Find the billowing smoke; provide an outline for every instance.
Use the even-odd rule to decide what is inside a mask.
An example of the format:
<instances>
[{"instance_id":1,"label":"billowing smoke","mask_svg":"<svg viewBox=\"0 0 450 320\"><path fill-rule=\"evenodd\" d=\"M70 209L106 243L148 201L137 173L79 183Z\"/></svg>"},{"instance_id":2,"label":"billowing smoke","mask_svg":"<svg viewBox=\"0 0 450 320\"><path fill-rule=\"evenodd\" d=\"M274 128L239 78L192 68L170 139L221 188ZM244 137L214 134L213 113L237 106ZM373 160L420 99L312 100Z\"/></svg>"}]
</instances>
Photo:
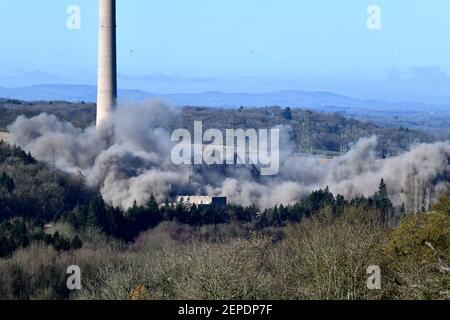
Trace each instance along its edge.
<instances>
[{"instance_id":1,"label":"billowing smoke","mask_svg":"<svg viewBox=\"0 0 450 320\"><path fill-rule=\"evenodd\" d=\"M429 206L434 195L445 187L450 175L450 142L416 145L408 152L385 160L377 159L375 152L377 141L376 137L361 139L347 154L326 161L309 156L293 156L288 141L282 144L280 171L276 176L259 176L252 167L238 166L200 168L184 165L175 165L171 160L172 143L170 139L174 123L178 123L182 116L180 110L157 102L138 105L121 105L114 114L111 126L100 130L94 128L82 129L75 128L72 124L60 122L55 116L43 114L30 119L19 117L9 128L11 142L18 145L38 159L49 163L69 173L82 174L90 186L98 188L108 203L126 209L134 203L144 204L152 193L160 203L179 194L195 194L226 195L231 203L246 205L254 204L261 208L271 207L277 204L288 204L297 201L312 191L328 186L331 192L343 195L347 198L359 195L370 196L376 191L381 177L386 180L392 200L399 207L403 202L409 211Z\"/></svg>"}]
</instances>

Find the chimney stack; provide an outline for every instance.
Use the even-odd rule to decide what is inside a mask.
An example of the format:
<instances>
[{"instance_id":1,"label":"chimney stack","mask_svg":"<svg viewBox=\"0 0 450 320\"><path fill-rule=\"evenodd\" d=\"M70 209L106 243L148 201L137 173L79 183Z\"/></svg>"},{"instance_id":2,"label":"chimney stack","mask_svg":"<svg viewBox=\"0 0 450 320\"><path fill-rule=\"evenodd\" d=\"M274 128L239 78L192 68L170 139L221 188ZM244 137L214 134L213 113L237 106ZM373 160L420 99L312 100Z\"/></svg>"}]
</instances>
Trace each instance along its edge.
<instances>
[{"instance_id":1,"label":"chimney stack","mask_svg":"<svg viewBox=\"0 0 450 320\"><path fill-rule=\"evenodd\" d=\"M117 73L116 50L116 0L99 0L99 34L98 69L97 105L96 125L98 127L109 120L111 116L117 100Z\"/></svg>"}]
</instances>

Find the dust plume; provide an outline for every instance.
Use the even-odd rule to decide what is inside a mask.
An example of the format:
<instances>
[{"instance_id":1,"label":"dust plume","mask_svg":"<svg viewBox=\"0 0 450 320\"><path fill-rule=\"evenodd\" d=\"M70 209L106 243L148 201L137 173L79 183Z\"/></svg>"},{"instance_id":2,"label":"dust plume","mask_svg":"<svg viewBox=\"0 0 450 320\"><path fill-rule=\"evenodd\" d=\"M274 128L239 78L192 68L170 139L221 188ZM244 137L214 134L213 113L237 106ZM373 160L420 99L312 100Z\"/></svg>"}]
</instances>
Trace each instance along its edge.
<instances>
[{"instance_id":1,"label":"dust plume","mask_svg":"<svg viewBox=\"0 0 450 320\"><path fill-rule=\"evenodd\" d=\"M325 163L314 157L293 155L293 148L287 140L281 143L280 172L274 176L256 176L252 167L236 166L200 168L172 164L171 157L173 124L178 123L182 116L180 110L156 101L137 105L122 105L115 111L110 125L98 130L94 127L80 129L67 122L61 122L55 116L43 114L29 119L23 116L19 117L9 128L11 142L18 145L38 159L70 173L83 175L88 185L99 189L104 198L109 204L126 209L135 203L144 204L152 193L160 203L181 194L195 194L226 195L231 203L246 205L254 204L262 209L279 204L289 204L297 201L312 191L329 186L330 192L343 195L348 198L360 195L370 196L376 191L381 177L386 180L391 198L396 206L406 205L407 209L413 211L430 205L434 195L445 187L450 178L450 142L440 142L414 145L411 150L398 156L383 160L376 158L377 137L370 137L359 140L347 154L329 160Z\"/></svg>"}]
</instances>

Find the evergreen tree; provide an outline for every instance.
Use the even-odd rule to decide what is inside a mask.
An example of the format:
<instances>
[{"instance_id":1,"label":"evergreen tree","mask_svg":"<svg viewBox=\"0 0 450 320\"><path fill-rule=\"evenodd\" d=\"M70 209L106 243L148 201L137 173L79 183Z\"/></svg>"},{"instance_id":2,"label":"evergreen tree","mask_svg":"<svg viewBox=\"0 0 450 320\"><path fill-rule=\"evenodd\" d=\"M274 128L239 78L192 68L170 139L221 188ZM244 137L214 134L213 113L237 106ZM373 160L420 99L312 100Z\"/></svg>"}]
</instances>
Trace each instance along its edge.
<instances>
[{"instance_id":1,"label":"evergreen tree","mask_svg":"<svg viewBox=\"0 0 450 320\"><path fill-rule=\"evenodd\" d=\"M147 207L150 212L151 213L155 214L155 213L159 212L159 207L157 202L153 194L152 194L150 198L147 203Z\"/></svg>"},{"instance_id":2,"label":"evergreen tree","mask_svg":"<svg viewBox=\"0 0 450 320\"><path fill-rule=\"evenodd\" d=\"M102 229L105 227L106 213L105 204L101 196L97 195L92 198L89 207L87 219L87 226L93 228L98 228Z\"/></svg>"},{"instance_id":3,"label":"evergreen tree","mask_svg":"<svg viewBox=\"0 0 450 320\"><path fill-rule=\"evenodd\" d=\"M28 245L29 241L28 232L25 223L21 220L13 222L13 226L11 232L11 236L17 248L18 247L25 247Z\"/></svg>"},{"instance_id":4,"label":"evergreen tree","mask_svg":"<svg viewBox=\"0 0 450 320\"><path fill-rule=\"evenodd\" d=\"M301 221L303 217L304 213L304 209L300 202L298 202L289 208L289 220L292 222L297 223Z\"/></svg>"},{"instance_id":5,"label":"evergreen tree","mask_svg":"<svg viewBox=\"0 0 450 320\"><path fill-rule=\"evenodd\" d=\"M291 120L293 119L292 112L290 107L286 107L283 111L282 113L282 117L287 120Z\"/></svg>"},{"instance_id":6,"label":"evergreen tree","mask_svg":"<svg viewBox=\"0 0 450 320\"><path fill-rule=\"evenodd\" d=\"M0 177L0 187L7 191L9 193L10 193L15 190L15 185L14 180L10 177L9 177L4 171Z\"/></svg>"},{"instance_id":7,"label":"evergreen tree","mask_svg":"<svg viewBox=\"0 0 450 320\"><path fill-rule=\"evenodd\" d=\"M0 235L0 258L2 258L10 256L12 252L16 249L15 245L12 243L10 239L1 234Z\"/></svg>"},{"instance_id":8,"label":"evergreen tree","mask_svg":"<svg viewBox=\"0 0 450 320\"><path fill-rule=\"evenodd\" d=\"M262 214L259 215L258 220L256 225L257 229L261 230L270 225L270 220L269 222L268 213L266 209Z\"/></svg>"},{"instance_id":9,"label":"evergreen tree","mask_svg":"<svg viewBox=\"0 0 450 320\"><path fill-rule=\"evenodd\" d=\"M0 258L11 256L9 255L16 250L16 246L14 242L11 238L11 230L13 226L12 225L9 221L5 221L0 224Z\"/></svg>"},{"instance_id":10,"label":"evergreen tree","mask_svg":"<svg viewBox=\"0 0 450 320\"><path fill-rule=\"evenodd\" d=\"M283 222L281 217L280 210L278 207L279 206L275 206L272 211L272 215L271 224L278 227L282 227L283 226ZM280 208L282 208L281 206Z\"/></svg>"},{"instance_id":11,"label":"evergreen tree","mask_svg":"<svg viewBox=\"0 0 450 320\"><path fill-rule=\"evenodd\" d=\"M381 179L378 190L379 191L375 193L374 198L374 202L375 208L379 210L381 219L385 221L390 218L393 212L394 207L388 195L387 186L384 180L385 179Z\"/></svg>"},{"instance_id":12,"label":"evergreen tree","mask_svg":"<svg viewBox=\"0 0 450 320\"><path fill-rule=\"evenodd\" d=\"M77 250L75 249L80 249L82 246L82 242L78 235L74 235L76 236L72 239L70 246L72 249Z\"/></svg>"},{"instance_id":13,"label":"evergreen tree","mask_svg":"<svg viewBox=\"0 0 450 320\"><path fill-rule=\"evenodd\" d=\"M106 217L104 227L104 231L109 234L115 236L120 236L121 231L122 232L121 228L124 224L124 215L121 209L119 208L113 208L108 206L106 210Z\"/></svg>"},{"instance_id":14,"label":"evergreen tree","mask_svg":"<svg viewBox=\"0 0 450 320\"><path fill-rule=\"evenodd\" d=\"M53 237L53 246L56 250L61 251L66 251L70 249L70 241L66 239L57 232L56 231Z\"/></svg>"},{"instance_id":15,"label":"evergreen tree","mask_svg":"<svg viewBox=\"0 0 450 320\"><path fill-rule=\"evenodd\" d=\"M133 201L133 206L128 209L126 213L126 217L131 220L135 221L144 209L143 207L137 205L137 201Z\"/></svg>"},{"instance_id":16,"label":"evergreen tree","mask_svg":"<svg viewBox=\"0 0 450 320\"><path fill-rule=\"evenodd\" d=\"M378 194L380 197L387 198L388 196L387 187L385 182L383 178L382 178L379 185Z\"/></svg>"}]
</instances>

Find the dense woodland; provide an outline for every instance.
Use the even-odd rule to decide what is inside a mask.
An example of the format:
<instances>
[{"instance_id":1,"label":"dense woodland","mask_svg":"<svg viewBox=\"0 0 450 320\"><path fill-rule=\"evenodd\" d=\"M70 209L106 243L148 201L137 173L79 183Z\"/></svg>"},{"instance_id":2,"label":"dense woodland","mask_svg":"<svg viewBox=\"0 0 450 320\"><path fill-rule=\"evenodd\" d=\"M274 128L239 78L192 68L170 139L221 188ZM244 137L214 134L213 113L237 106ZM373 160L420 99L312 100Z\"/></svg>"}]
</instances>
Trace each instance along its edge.
<instances>
[{"instance_id":1,"label":"dense woodland","mask_svg":"<svg viewBox=\"0 0 450 320\"><path fill-rule=\"evenodd\" d=\"M229 128L270 128L280 125L289 126L290 137L296 147L296 152L316 153L334 155L348 151L353 144L361 138L375 135L379 138L378 155L382 157L398 154L408 150L413 143L422 142L433 142L435 138L425 133L402 127L396 128L381 127L368 122L363 122L332 113L313 112L309 110L273 107L261 108L248 108L226 109L189 107L184 109L182 126L190 128L195 120L202 120L205 129L212 128L224 129Z\"/></svg>"},{"instance_id":2,"label":"dense woodland","mask_svg":"<svg viewBox=\"0 0 450 320\"><path fill-rule=\"evenodd\" d=\"M158 205L152 196L144 207L135 205L125 212L107 205L97 191L86 188L82 177L70 176L34 159L19 148L0 143L0 299L242 299L449 299L450 275L450 193L442 195L431 212L406 215L395 211L388 196L386 184L381 180L378 191L372 197L349 199L331 193L326 189L316 191L297 203L287 206L279 206L261 212L255 208L230 205L224 208L191 206L184 203ZM83 290L70 292L66 286L66 268L74 263L83 269ZM366 286L366 267L376 264L383 269L383 290L369 291Z\"/></svg>"},{"instance_id":3,"label":"dense woodland","mask_svg":"<svg viewBox=\"0 0 450 320\"><path fill-rule=\"evenodd\" d=\"M13 123L18 116L23 115L27 117L31 117L36 116L44 112L55 115L60 119L64 121L69 121L78 127L86 127L95 122L96 110L94 104L88 104L83 102L79 103L73 103L61 101L38 101L32 102L17 100L0 98L0 131L6 131L9 124Z\"/></svg>"},{"instance_id":4,"label":"dense woodland","mask_svg":"<svg viewBox=\"0 0 450 320\"><path fill-rule=\"evenodd\" d=\"M410 148L411 144L419 142L431 142L437 139L434 136L404 127L395 128L391 127L381 127L369 122L362 122L333 113L313 112L309 110L273 107L261 108L247 108L239 107L232 109L197 107L184 107L182 117L173 122L173 127L167 129L184 128L192 128L194 121L203 121L205 129L212 128L224 129L229 128L270 128L280 125L290 126L289 134L297 152L317 153L335 155L348 150L352 144L361 138L376 135L379 140L378 153L380 157L398 154ZM29 117L38 115L43 112L56 115L59 119L72 122L76 127L87 127L95 122L95 104L61 102L57 101L47 102L29 102L7 99L0 99L0 131L5 130L20 114Z\"/></svg>"}]
</instances>

